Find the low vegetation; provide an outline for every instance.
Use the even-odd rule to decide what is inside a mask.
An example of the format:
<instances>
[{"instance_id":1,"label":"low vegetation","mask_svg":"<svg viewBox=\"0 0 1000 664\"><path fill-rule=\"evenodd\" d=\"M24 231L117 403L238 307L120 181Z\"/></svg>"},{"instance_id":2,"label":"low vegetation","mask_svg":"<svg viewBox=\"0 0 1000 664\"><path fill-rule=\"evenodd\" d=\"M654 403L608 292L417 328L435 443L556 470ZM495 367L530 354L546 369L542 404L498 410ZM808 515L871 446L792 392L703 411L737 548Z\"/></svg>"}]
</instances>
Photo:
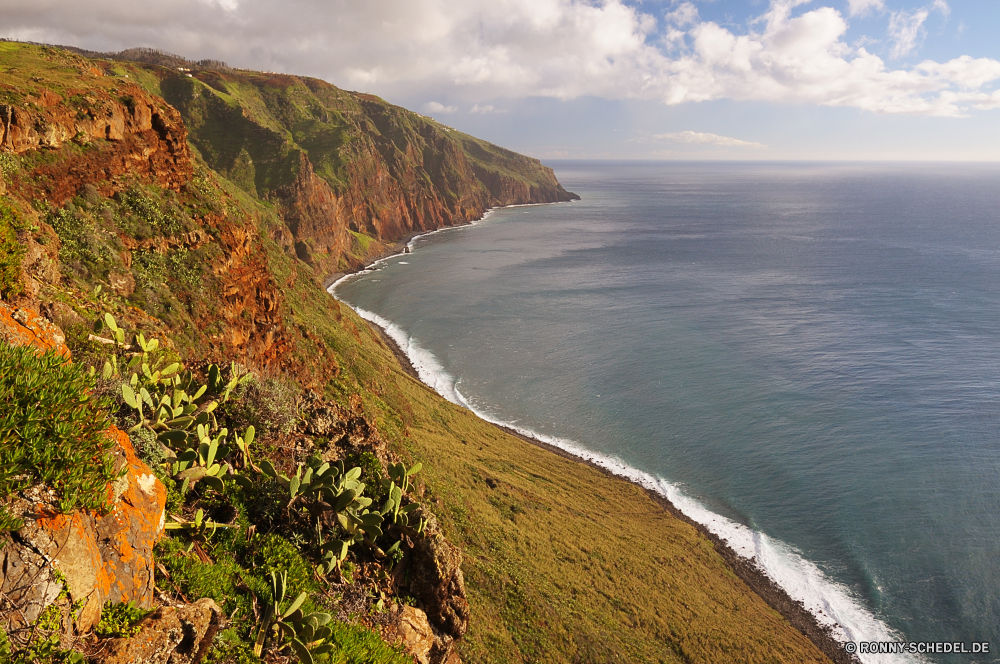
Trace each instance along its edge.
<instances>
[{"instance_id":1,"label":"low vegetation","mask_svg":"<svg viewBox=\"0 0 1000 664\"><path fill-rule=\"evenodd\" d=\"M275 468L288 466L288 459L268 460L266 443L282 440L294 427L294 397L282 381L265 380L233 364L225 369L209 364L203 383L156 340L137 333L127 346L125 332L109 313L94 327L109 334L115 350L101 367L102 392L114 391L118 402L117 421L137 438L154 435L159 446L145 446L148 458L170 488L170 538L160 546L160 559L168 573L160 578L161 591L187 598L213 597L230 616L224 651L250 662L270 652L286 651L304 663L338 661L346 648L357 652L344 662L402 662L399 652L378 639L365 638L366 630L337 625L347 620L367 617L376 601L364 588L360 615L350 616L339 604L336 589L361 581L346 582L343 566L365 564L384 581L398 559L401 531L391 526L406 525L406 516L420 505L411 501L410 470L400 463L389 467L389 477L372 478L388 497L382 505L375 504L365 483L359 480L363 469L323 460L321 451L296 464L290 478ZM265 437L259 443L253 423L239 431L226 426L263 416ZM292 407L281 415L275 411L281 404ZM382 609L389 595L380 588ZM370 583L378 589L378 577Z\"/></svg>"},{"instance_id":2,"label":"low vegetation","mask_svg":"<svg viewBox=\"0 0 1000 664\"><path fill-rule=\"evenodd\" d=\"M126 332L109 313L94 322L100 353L91 349L86 362L69 363L58 354L0 343L0 493L5 502L27 487L46 486L57 491L60 511L107 508L108 482L115 479L113 444L103 433L112 422L129 432L141 454L168 487L169 535L157 549L161 567L160 592L182 600L212 597L231 619L210 660L239 662L270 661L269 653L290 655L307 664L314 662L401 663L408 660L373 632L392 597L387 575L402 557L400 537L407 532L419 537L423 524L407 529L407 515L419 506L412 499L412 476L420 467L367 465L365 471L377 490L367 489L360 467L345 468L343 460L331 463L315 455L295 465L291 478L274 468L288 466L288 459L268 460L269 445L289 434L295 423L276 417L275 406L289 401L287 384L264 380L233 364L223 370L209 364L203 382L156 339ZM2 642L10 661L62 662L76 656L49 636L60 625L40 616L26 640L14 646L5 633ZM105 607L95 634L105 638L135 636L143 611L127 604ZM265 438L258 441L253 424L231 435L225 424L269 414ZM5 513L0 517L6 530L17 531L24 523ZM387 496L379 505L369 495ZM351 611L341 600L351 594Z\"/></svg>"},{"instance_id":3,"label":"low vegetation","mask_svg":"<svg viewBox=\"0 0 1000 664\"><path fill-rule=\"evenodd\" d=\"M21 272L21 262L24 255L24 246L18 241L17 233L21 225L15 210L6 202L0 200L0 298L8 298L17 296L23 293L24 287Z\"/></svg>"},{"instance_id":4,"label":"low vegetation","mask_svg":"<svg viewBox=\"0 0 1000 664\"><path fill-rule=\"evenodd\" d=\"M10 514L3 505L18 492L33 486L43 486L55 491L60 509L65 513L77 509L104 510L107 506L107 483L117 478L111 451L115 444L103 434L108 425L107 401L90 399L91 381L81 367L66 362L65 358L53 352L37 354L34 349L13 346L0 341L0 530L19 530L24 520Z\"/></svg>"}]
</instances>

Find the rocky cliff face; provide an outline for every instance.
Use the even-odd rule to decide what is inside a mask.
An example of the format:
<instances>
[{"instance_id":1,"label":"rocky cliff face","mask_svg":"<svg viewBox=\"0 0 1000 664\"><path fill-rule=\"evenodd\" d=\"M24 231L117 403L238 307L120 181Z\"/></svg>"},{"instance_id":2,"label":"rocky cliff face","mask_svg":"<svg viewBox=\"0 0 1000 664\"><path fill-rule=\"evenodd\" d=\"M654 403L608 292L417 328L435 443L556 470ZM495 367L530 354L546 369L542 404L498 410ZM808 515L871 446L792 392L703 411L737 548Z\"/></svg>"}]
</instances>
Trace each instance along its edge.
<instances>
[{"instance_id":1,"label":"rocky cliff face","mask_svg":"<svg viewBox=\"0 0 1000 664\"><path fill-rule=\"evenodd\" d=\"M281 239L288 250L313 266L320 275L360 266L387 246L409 234L472 221L492 207L516 204L567 201L578 197L562 188L551 170L538 161L480 141L370 95L344 91L319 80L292 76L194 68L191 75L154 67L166 98L180 110L191 133L191 140L211 166L250 192L274 200L281 208L289 233Z\"/></svg>"},{"instance_id":2,"label":"rocky cliff face","mask_svg":"<svg viewBox=\"0 0 1000 664\"><path fill-rule=\"evenodd\" d=\"M87 283L100 283L154 316L165 317L220 356L235 357L261 368L278 364L294 373L333 360L317 355L301 325L288 325L294 305L285 295L295 287L301 263L276 274L267 243L274 240L293 261L303 261L317 280L339 271L360 267L409 234L469 222L493 206L574 199L541 162L478 140L370 95L348 92L313 78L191 67L191 73L159 66L86 58L61 49L0 42L0 64L8 72L0 82L0 183L30 217L37 202L44 201L52 212L35 215L41 235L21 232L21 240L37 260L23 262L28 304L43 306L45 288L63 287L68 267ZM189 149L189 140L206 163L253 197L274 202L282 223L271 223L226 192ZM139 185L178 193L173 199L157 194L137 207ZM173 270L184 260L191 278L181 281ZM164 208L187 210L172 222ZM207 172L195 180L196 167Z\"/></svg>"},{"instance_id":3,"label":"rocky cliff face","mask_svg":"<svg viewBox=\"0 0 1000 664\"><path fill-rule=\"evenodd\" d=\"M65 231L52 232L43 213L38 220L47 243L21 233L34 262L25 261L25 282L30 304L42 306L39 293L65 278L45 266L71 262L86 281L97 281L157 317L168 314L223 356L236 357L262 367L278 363L292 372L320 358L300 359L303 333L287 326L291 306L284 295L299 277L297 268L276 276L266 244L275 240L289 258L305 263L315 280L362 266L409 234L469 222L493 206L574 199L540 162L478 140L370 95L347 92L319 80L300 77L191 67L191 74L166 67L85 58L65 50L0 42L0 65L9 73L0 82L0 187L22 202L44 201L56 211L75 200L74 220L95 227L66 243ZM187 208L198 211L174 227L135 231L160 214L154 209L121 210L138 183L177 192L177 202L200 200ZM193 177L198 161L188 142L205 162L249 194L273 202L283 222L262 224L259 216L233 211L247 208L214 185L211 173L196 181ZM172 273L139 274L151 264L175 263L183 256L207 266L200 285L214 296L207 298L171 280ZM81 198L106 197L119 202L117 211L96 203L93 210L80 210ZM149 309L152 300L168 300L165 311ZM172 205L161 197L152 206Z\"/></svg>"},{"instance_id":4,"label":"rocky cliff face","mask_svg":"<svg viewBox=\"0 0 1000 664\"><path fill-rule=\"evenodd\" d=\"M79 74L64 85L55 85L35 75L26 85L12 78L0 83L0 96L8 103L0 103L0 152L17 155L44 154L49 151L62 151L64 159L29 159L26 167L14 174L11 191L27 195L40 195L58 205L75 195L85 183L95 184L101 193L109 195L121 186L121 179L138 177L175 190L191 179L192 167L186 132L179 112L124 77L108 75L104 68L67 53L53 51L51 58L63 60L64 69L74 68Z\"/></svg>"}]
</instances>

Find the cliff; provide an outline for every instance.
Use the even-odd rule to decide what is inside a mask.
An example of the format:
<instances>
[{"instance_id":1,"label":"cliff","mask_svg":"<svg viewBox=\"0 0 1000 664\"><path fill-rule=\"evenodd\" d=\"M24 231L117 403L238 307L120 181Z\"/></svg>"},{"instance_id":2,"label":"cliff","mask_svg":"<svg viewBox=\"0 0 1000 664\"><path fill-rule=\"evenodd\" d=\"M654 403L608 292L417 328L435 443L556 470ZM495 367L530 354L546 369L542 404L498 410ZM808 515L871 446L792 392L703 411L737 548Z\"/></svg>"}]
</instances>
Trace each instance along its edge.
<instances>
[{"instance_id":1,"label":"cliff","mask_svg":"<svg viewBox=\"0 0 1000 664\"><path fill-rule=\"evenodd\" d=\"M162 99L152 96L131 80L59 50L43 48L35 51L18 67L10 68L0 83L0 152L17 155L31 154L38 157L32 168L16 173L10 188L13 192L29 197L40 196L60 206L77 193L84 183L99 181L101 194L108 195L119 189L123 178L139 177L177 190L192 177L192 164L185 129L179 113ZM54 160L42 158L46 150L65 148L74 158ZM40 70L53 74L49 78L38 76Z\"/></svg>"},{"instance_id":2,"label":"cliff","mask_svg":"<svg viewBox=\"0 0 1000 664\"><path fill-rule=\"evenodd\" d=\"M479 140L368 94L345 91L319 79L220 68L219 63L203 66L174 57L166 61L154 52L134 50L108 56L123 62L144 60L171 65L143 64L159 83L151 87L179 110L190 133L190 140L210 167L250 193L278 204L287 229L276 238L299 258L313 266L319 275L359 267L390 244L409 234L467 222L480 217L488 208L516 204L568 201L579 197L563 189L550 169L533 159Z\"/></svg>"},{"instance_id":3,"label":"cliff","mask_svg":"<svg viewBox=\"0 0 1000 664\"><path fill-rule=\"evenodd\" d=\"M256 624L278 592L269 573L287 572L289 591L283 610L301 590L309 597L302 611L329 611L344 662L403 661L370 631L404 642L418 661L509 662L513 661L822 662L825 656L735 575L713 543L639 488L510 436L442 398L406 374L379 334L315 283L329 271L357 266L406 233L467 221L492 205L571 198L545 166L368 96L344 91L313 79L241 71L133 52L120 56L157 62L92 59L62 49L0 42L0 104L7 108L0 171L0 299L39 311L62 329L77 366L94 368L94 390L114 391L121 428L137 432L121 377L102 378L110 346L94 337L108 312L135 337L130 349L110 341L119 367L140 357L138 333L162 340L162 362L190 366L190 392L164 395L174 408L198 386L253 377L213 412L212 436L260 428L246 458L230 444L225 457L225 493L184 483L156 443L174 444L175 432L134 447L146 464L164 474L169 518L179 525L157 545L156 599L196 607L204 597L202 635L187 645L191 662L209 650L213 662L253 662ZM333 550L308 508L288 509L298 499L289 477L347 460L360 465L371 489L378 489L395 463L426 465L404 494L407 505L420 504L411 523L353 542L341 569L322 567ZM188 618L166 607L137 625L139 642L154 650ZM126 635L96 643L117 662L135 652ZM326 532L342 537L359 524L325 519ZM198 510L225 528L213 535L197 528ZM294 651L268 646L264 661L285 661ZM136 384L158 386L158 368ZM218 608L231 620L216 636ZM255 469L267 458L277 476ZM308 502L318 516L330 506ZM229 367L213 375L210 361ZM253 479L248 491L235 476Z\"/></svg>"}]
</instances>

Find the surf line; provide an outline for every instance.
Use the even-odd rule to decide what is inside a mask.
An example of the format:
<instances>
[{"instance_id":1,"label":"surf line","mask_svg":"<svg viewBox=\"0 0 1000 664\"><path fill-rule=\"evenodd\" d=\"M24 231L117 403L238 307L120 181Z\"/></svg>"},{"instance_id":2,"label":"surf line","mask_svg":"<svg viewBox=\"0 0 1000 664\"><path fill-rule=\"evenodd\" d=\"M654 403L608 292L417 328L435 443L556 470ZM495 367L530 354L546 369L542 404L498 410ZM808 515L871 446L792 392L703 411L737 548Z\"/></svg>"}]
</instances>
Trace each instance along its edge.
<instances>
[{"instance_id":1,"label":"surf line","mask_svg":"<svg viewBox=\"0 0 1000 664\"><path fill-rule=\"evenodd\" d=\"M328 293L336 298L335 291L339 285L354 278L376 271L386 262L406 255L415 251L417 240L440 233L466 229L480 224L488 220L495 212L508 209L526 207L536 207L569 203L574 201L553 201L555 202L516 204L489 208L478 218L459 225L443 227L411 236L404 244L404 251L397 252L379 257L362 269L348 272L333 281L326 289Z\"/></svg>"},{"instance_id":2,"label":"surf line","mask_svg":"<svg viewBox=\"0 0 1000 664\"><path fill-rule=\"evenodd\" d=\"M408 254L400 252L376 260L364 270L341 277L327 289L331 295L351 308L362 318L379 327L409 360L419 379L444 398L469 410L482 419L543 447L553 448L657 494L681 514L721 541L724 546L765 576L770 583L810 613L827 638L823 640L839 644L850 642L905 641L903 636L877 618L849 588L828 578L821 569L788 544L712 511L686 492L682 485L635 468L617 457L591 451L576 441L540 433L501 418L459 390L460 379L450 375L433 353L423 347L400 326L376 313L350 304L337 297L336 287L348 279L377 271L383 262ZM855 657L865 664L897 664L901 662L925 662L923 658L897 654L856 653ZM412 254L416 248L416 240L442 231L462 229L486 220L498 207L485 212L481 219L466 225L443 228L414 236L406 244Z\"/></svg>"}]
</instances>

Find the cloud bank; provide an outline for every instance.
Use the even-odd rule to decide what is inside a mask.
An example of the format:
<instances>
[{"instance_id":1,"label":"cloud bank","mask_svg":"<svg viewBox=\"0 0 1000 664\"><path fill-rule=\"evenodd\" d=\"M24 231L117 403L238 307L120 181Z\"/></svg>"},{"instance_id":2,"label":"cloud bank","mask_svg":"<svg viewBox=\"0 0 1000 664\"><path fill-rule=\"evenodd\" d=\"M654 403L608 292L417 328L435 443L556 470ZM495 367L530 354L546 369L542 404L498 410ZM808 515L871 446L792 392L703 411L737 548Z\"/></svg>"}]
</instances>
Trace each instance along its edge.
<instances>
[{"instance_id":1,"label":"cloud bank","mask_svg":"<svg viewBox=\"0 0 1000 664\"><path fill-rule=\"evenodd\" d=\"M674 143L695 144L704 144L728 147L738 147L759 149L767 147L759 142L746 141L730 137L709 133L689 131L681 131L683 132L656 134L652 138Z\"/></svg>"},{"instance_id":2,"label":"cloud bank","mask_svg":"<svg viewBox=\"0 0 1000 664\"><path fill-rule=\"evenodd\" d=\"M910 66L893 66L874 53L845 41L848 21L838 9L807 0L775 0L742 30L701 19L694 3L629 5L619 0L385 0L363 3L345 0L164 0L154 3L108 0L74 3L63 0L36 0L30 3L1 0L5 36L105 50L147 45L196 58L223 59L237 66L315 75L345 87L478 103L493 99L538 96L566 99L590 96L612 99L656 99L670 105L724 99L851 107L873 112L958 116L996 105L995 83L1000 79L1000 61L964 55L944 62L927 60ZM890 13L886 39L891 42L890 61L916 53L922 41L926 19L933 11L948 13L943 0L929 5ZM886 11L882 0L847 0L848 17Z\"/></svg>"}]
</instances>

